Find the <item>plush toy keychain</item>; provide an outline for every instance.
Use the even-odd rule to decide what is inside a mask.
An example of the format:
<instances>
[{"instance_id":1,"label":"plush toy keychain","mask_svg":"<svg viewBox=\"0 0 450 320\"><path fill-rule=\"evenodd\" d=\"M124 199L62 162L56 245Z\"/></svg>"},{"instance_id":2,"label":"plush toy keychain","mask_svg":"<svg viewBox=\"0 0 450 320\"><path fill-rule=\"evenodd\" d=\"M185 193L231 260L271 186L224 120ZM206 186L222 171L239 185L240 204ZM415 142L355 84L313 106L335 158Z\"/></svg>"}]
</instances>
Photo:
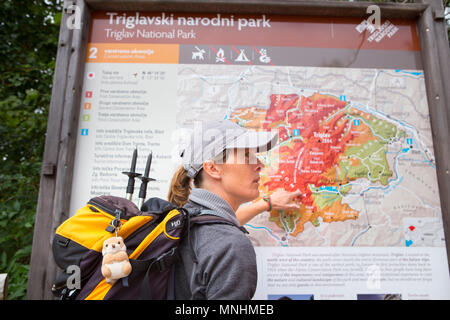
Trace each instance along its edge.
<instances>
[{"instance_id":1,"label":"plush toy keychain","mask_svg":"<svg viewBox=\"0 0 450 320\"><path fill-rule=\"evenodd\" d=\"M118 279L122 279L123 284L126 288L128 285L128 276L131 272L132 268L126 251L126 247L124 241L122 237L117 236L117 229L116 232L116 236L108 239L104 241L102 250L103 258L101 271L103 276L105 277L107 283L113 285Z\"/></svg>"}]
</instances>

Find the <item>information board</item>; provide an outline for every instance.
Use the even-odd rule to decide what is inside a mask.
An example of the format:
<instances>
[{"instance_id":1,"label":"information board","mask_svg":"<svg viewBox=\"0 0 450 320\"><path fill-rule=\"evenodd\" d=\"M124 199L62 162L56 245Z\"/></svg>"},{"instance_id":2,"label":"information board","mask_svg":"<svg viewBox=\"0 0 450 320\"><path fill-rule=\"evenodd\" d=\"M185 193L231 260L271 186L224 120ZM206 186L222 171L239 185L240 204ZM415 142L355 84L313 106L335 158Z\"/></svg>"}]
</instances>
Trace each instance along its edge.
<instances>
[{"instance_id":1,"label":"information board","mask_svg":"<svg viewBox=\"0 0 450 320\"><path fill-rule=\"evenodd\" d=\"M385 299L450 299L450 283L427 100L415 21L392 19L382 21L379 29L359 18L302 17L297 16L126 12L93 12L86 61L70 210L72 215L92 197L103 194L125 196L127 177L120 172L129 170L133 150L137 147L139 154L137 172L143 172L148 152L154 153L150 176L157 180L149 184L148 197L166 197L170 180L175 168L171 158L174 143L171 135L179 128L191 128L196 121L228 118L251 130L278 130L280 139L277 148L260 157L265 164L260 185L261 195L269 195L279 189L303 192L300 210L264 212L246 225L257 254L258 264L258 284L255 299Z\"/></svg>"}]
</instances>

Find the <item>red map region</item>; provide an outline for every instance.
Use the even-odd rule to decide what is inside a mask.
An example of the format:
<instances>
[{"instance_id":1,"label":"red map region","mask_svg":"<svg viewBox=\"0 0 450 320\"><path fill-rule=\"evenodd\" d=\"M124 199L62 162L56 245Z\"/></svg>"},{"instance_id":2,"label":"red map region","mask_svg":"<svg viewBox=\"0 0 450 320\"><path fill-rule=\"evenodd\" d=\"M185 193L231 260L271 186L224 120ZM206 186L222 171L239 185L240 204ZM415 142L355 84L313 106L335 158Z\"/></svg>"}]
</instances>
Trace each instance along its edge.
<instances>
[{"instance_id":1,"label":"red map region","mask_svg":"<svg viewBox=\"0 0 450 320\"><path fill-rule=\"evenodd\" d=\"M263 124L263 130L271 130L277 128L279 132L280 154L280 159L278 171L279 176L273 176L264 186L271 190L283 188L289 191L300 190L304 195L303 204L312 206L314 201L310 198L311 192L307 184L313 184L317 187L331 184L326 175L329 169L337 162L339 153L343 152L346 143L354 137L350 133L341 139L349 121L340 121L345 116L344 109L347 103L333 97L316 94L308 98L302 97L299 104L299 95L271 95L271 105L266 115L266 120ZM329 123L322 125L322 121L334 114L333 118ZM284 147L282 143L289 140L293 141ZM292 166L292 161L287 160L295 160L295 166Z\"/></svg>"},{"instance_id":2,"label":"red map region","mask_svg":"<svg viewBox=\"0 0 450 320\"><path fill-rule=\"evenodd\" d=\"M274 94L270 96L270 107L265 113L265 117L252 118L252 128L258 121L263 131L278 130L279 134L279 145L278 149L279 157L277 169L267 168L267 175L262 181L261 189L266 193L271 193L278 189L284 189L288 191L300 190L303 194L299 201L303 204L299 211L284 212L286 229L286 223L291 225L296 230L291 230L294 236L304 229L303 224L309 221L316 225L319 216L326 222L341 221L358 218L358 211L352 209L339 201L332 201L326 206L318 206L315 196L310 188L312 184L315 188L335 186L349 182L337 179L336 167L338 167L339 157L343 155L347 144L358 135L349 130L350 122L347 118L346 107L346 102L331 96L317 93L307 97L300 97L296 94ZM234 113L238 118L241 113L240 119L260 113L255 112L255 108L247 109L244 116L244 109ZM272 220L282 227L279 217L279 212L271 211Z\"/></svg>"}]
</instances>

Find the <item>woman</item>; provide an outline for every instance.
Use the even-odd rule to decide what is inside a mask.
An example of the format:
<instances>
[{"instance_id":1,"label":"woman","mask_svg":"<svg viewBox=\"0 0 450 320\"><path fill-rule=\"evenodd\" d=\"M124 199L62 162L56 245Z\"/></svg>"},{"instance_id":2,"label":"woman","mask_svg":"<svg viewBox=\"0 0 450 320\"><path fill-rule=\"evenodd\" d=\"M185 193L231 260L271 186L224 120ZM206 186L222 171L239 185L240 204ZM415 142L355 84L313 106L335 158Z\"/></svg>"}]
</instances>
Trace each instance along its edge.
<instances>
[{"instance_id":1,"label":"woman","mask_svg":"<svg viewBox=\"0 0 450 320\"><path fill-rule=\"evenodd\" d=\"M225 224L217 224L195 225L190 232L190 244L185 236L180 245L181 261L175 267L175 299L251 299L255 293L257 278L256 258L253 246L241 229L235 213L241 204L254 200L259 196L259 174L263 166L254 154L259 151L267 151L276 144L278 137L277 133L248 131L229 120L205 122L195 128L188 147L182 152L183 164L173 177L168 196L168 200L180 206L184 204L186 209L198 209L210 215L215 215L228 220L237 226Z\"/></svg>"}]
</instances>

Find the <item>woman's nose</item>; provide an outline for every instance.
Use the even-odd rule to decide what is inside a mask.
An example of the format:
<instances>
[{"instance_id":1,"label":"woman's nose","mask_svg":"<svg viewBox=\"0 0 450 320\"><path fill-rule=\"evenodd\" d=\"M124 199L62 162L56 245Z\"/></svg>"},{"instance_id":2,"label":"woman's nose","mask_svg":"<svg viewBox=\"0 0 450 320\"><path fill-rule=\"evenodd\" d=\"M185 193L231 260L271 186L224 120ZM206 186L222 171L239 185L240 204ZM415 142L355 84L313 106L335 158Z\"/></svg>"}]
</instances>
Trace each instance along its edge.
<instances>
[{"instance_id":1,"label":"woman's nose","mask_svg":"<svg viewBox=\"0 0 450 320\"><path fill-rule=\"evenodd\" d=\"M259 158L255 158L257 159L256 170L257 172L261 171L264 166L262 162L261 162Z\"/></svg>"}]
</instances>

